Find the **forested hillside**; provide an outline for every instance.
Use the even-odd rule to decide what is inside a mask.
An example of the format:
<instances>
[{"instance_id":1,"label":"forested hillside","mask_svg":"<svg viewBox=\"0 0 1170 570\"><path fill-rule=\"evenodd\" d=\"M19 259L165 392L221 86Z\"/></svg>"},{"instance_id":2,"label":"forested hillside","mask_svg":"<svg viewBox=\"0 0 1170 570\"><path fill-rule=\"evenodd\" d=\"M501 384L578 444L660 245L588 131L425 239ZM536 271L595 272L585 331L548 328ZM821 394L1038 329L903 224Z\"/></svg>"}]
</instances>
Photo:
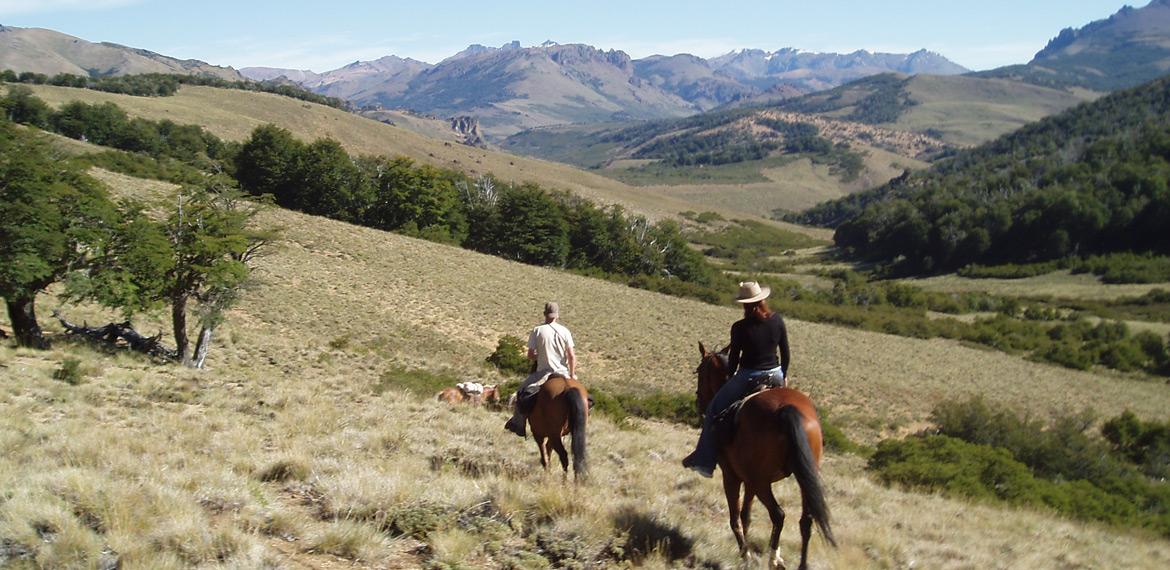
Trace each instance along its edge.
<instances>
[{"instance_id":1,"label":"forested hillside","mask_svg":"<svg viewBox=\"0 0 1170 570\"><path fill-rule=\"evenodd\" d=\"M1131 90L1120 92L1045 119L935 165L931 170L902 177L876 189L823 204L795 218L799 221L836 228L835 243L860 258L892 264L904 272L931 272L955 269L971 263L987 264L1049 260L1067 256L1124 251L1167 253L1170 248L1170 192L1170 78L1163 78Z\"/></svg>"}]
</instances>

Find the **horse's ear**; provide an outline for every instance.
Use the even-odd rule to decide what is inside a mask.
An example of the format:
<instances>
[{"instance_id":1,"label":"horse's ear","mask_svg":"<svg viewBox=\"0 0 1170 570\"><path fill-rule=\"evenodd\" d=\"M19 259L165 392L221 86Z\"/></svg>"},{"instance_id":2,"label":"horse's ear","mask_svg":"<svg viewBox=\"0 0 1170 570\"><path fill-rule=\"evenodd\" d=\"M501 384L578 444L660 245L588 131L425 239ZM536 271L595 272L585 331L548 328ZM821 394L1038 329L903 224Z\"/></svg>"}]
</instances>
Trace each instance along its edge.
<instances>
[{"instance_id":1,"label":"horse's ear","mask_svg":"<svg viewBox=\"0 0 1170 570\"><path fill-rule=\"evenodd\" d=\"M704 357L708 354L707 350L705 348L704 344L700 341L698 344L701 356Z\"/></svg>"},{"instance_id":2,"label":"horse's ear","mask_svg":"<svg viewBox=\"0 0 1170 570\"><path fill-rule=\"evenodd\" d=\"M720 352L720 354L724 354L725 355L729 354L730 345L726 345Z\"/></svg>"}]
</instances>

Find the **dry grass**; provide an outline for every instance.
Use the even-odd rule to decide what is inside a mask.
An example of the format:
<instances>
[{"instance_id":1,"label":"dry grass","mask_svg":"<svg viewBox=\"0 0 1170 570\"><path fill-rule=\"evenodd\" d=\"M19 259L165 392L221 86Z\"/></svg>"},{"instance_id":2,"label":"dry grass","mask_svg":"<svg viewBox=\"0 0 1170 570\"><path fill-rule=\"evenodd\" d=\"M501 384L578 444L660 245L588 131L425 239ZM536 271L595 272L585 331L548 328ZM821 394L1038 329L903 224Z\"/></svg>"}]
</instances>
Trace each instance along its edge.
<instances>
[{"instance_id":1,"label":"dry grass","mask_svg":"<svg viewBox=\"0 0 1170 570\"><path fill-rule=\"evenodd\" d=\"M1170 289L1170 284L1106 284L1092 274L1072 274L1068 269L1037 276L1019 279L976 279L966 278L951 274L929 278L909 280L909 283L930 291L954 292L984 291L992 294L1019 297L1046 297L1093 300L1112 300L1124 297L1135 297L1144 295L1154 289Z\"/></svg>"},{"instance_id":2,"label":"dry grass","mask_svg":"<svg viewBox=\"0 0 1170 570\"><path fill-rule=\"evenodd\" d=\"M920 103L907 110L891 127L917 131L933 128L940 132L945 142L963 146L977 145L1012 131L1026 124L1096 98L1099 94L1078 90L1059 90L999 79L985 79L960 76L940 76L920 75L911 80L908 86L909 97Z\"/></svg>"},{"instance_id":3,"label":"dry grass","mask_svg":"<svg viewBox=\"0 0 1170 570\"><path fill-rule=\"evenodd\" d=\"M607 566L619 550L644 567L736 564L720 486L676 466L695 438L695 431L646 421L616 427L600 416L590 420L591 483L576 489L539 472L534 446L502 431L502 413L446 406L394 389L394 370L424 367L456 377L468 375L495 379L482 363L502 334L522 335L538 318L543 301L556 298L578 342L582 379L612 391L692 390L697 341L719 344L736 314L733 308L704 305L298 214L274 210L265 222L286 226L288 241L260 263L260 284L230 316L203 372L156 366L129 355L111 355L62 341L43 354L0 344L0 546L13 567L97 567L103 558L120 560L124 568L389 567L541 567L566 556L592 558ZM795 382L832 410L851 436L865 441L920 425L935 402L974 394L1039 415L1091 405L1109 415L1127 407L1147 418L1163 418L1170 396L1165 385L1060 369L942 341L921 341L792 321ZM1170 543L1163 539L1064 520L1049 514L996 508L883 488L866 477L860 458L833 455L823 469L840 549L832 550L818 539L812 545L813 568L900 567L959 568L1161 568L1170 563ZM51 379L64 358L78 358L96 372L76 387ZM791 514L799 507L796 486L788 480L776 487ZM793 516L781 544L791 562L799 542ZM95 322L110 316L90 307L69 307L66 314ZM753 538L761 546L767 519L757 507ZM165 319L139 320L140 329L165 326ZM57 304L46 296L42 313Z\"/></svg>"}]
</instances>

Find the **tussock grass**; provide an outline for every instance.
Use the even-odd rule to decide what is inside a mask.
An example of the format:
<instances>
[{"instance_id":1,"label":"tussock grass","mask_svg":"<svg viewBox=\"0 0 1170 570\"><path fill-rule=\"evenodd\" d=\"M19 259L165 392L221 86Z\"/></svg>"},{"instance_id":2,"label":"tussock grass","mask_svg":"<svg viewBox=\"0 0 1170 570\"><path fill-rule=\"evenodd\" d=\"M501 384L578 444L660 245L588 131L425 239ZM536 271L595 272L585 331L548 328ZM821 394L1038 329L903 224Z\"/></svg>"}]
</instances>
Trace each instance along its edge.
<instances>
[{"instance_id":1,"label":"tussock grass","mask_svg":"<svg viewBox=\"0 0 1170 570\"><path fill-rule=\"evenodd\" d=\"M535 446L501 430L505 414L480 408L446 406L401 379L407 376L509 380L483 362L503 334L523 335L539 318L544 301L555 298L577 341L582 380L612 394L692 393L698 341L721 345L737 310L675 299L429 243L286 212L271 212L269 222L288 227L289 242L261 262L258 286L230 316L203 372L191 372L61 341L53 351L37 352L0 345L0 543L10 564L61 568L98 565L105 556L126 568L393 567L731 566L737 559L720 484L677 467L697 436L693 429L631 417L619 427L599 413L589 421L592 480L581 486L539 469ZM1041 414L1091 405L1107 416L1129 407L1143 418L1162 418L1170 398L1164 385L1064 370L938 340L922 341L793 321L794 383L833 410L833 422L855 440L872 443L880 435L919 429L936 402L982 393L988 402ZM830 452L822 470L840 549L832 550L817 538L811 544L814 567L1163 567L1170 563L1170 541L1067 520L1041 512L1006 509L884 488L868 478L862 458ZM789 480L774 487L791 520L780 542L790 562L799 547L797 487ZM65 357L102 372L74 387L51 378ZM768 525L763 510L756 507L752 543L761 550ZM65 312L97 323L111 316L84 305ZM165 327L165 315L138 320L141 328ZM57 303L46 295L42 313Z\"/></svg>"}]
</instances>

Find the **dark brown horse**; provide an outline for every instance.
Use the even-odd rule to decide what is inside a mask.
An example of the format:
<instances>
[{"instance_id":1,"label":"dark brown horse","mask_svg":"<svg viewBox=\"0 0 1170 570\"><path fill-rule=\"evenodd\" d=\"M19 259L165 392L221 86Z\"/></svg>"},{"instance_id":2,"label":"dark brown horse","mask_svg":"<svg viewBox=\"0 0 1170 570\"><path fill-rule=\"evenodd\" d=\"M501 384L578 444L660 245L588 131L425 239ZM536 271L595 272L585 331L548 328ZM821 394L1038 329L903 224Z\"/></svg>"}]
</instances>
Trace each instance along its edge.
<instances>
[{"instance_id":1,"label":"dark brown horse","mask_svg":"<svg viewBox=\"0 0 1170 570\"><path fill-rule=\"evenodd\" d=\"M577 480L583 480L587 475L586 438L586 426L588 415L588 391L578 381L554 375L542 385L531 413L528 417L528 423L539 450L542 465L547 471L550 465L549 447L556 451L566 475L568 471L568 453L562 441L563 435L572 434L571 443L574 475Z\"/></svg>"},{"instance_id":2,"label":"dark brown horse","mask_svg":"<svg viewBox=\"0 0 1170 570\"><path fill-rule=\"evenodd\" d=\"M813 521L830 544L836 546L830 526L829 514L818 472L822 449L822 435L815 407L809 398L797 390L786 388L773 388L757 395L746 402L738 413L734 435L721 434L718 462L723 474L723 484L729 508L730 524L743 556L749 555L747 538L752 500L757 496L768 510L773 526L769 545L772 567L784 568L779 553L779 539L785 516L772 491L771 484L794 474L800 488L802 500L800 527L802 540L800 570L806 569L808 547ZM698 370L697 399L700 413L704 412L718 390L729 378L727 348L718 353L710 352L700 343L701 360ZM745 493L741 503L741 487Z\"/></svg>"}]
</instances>

